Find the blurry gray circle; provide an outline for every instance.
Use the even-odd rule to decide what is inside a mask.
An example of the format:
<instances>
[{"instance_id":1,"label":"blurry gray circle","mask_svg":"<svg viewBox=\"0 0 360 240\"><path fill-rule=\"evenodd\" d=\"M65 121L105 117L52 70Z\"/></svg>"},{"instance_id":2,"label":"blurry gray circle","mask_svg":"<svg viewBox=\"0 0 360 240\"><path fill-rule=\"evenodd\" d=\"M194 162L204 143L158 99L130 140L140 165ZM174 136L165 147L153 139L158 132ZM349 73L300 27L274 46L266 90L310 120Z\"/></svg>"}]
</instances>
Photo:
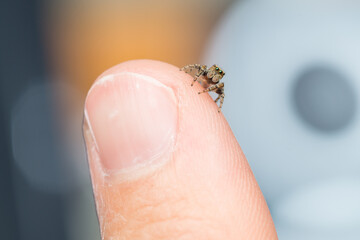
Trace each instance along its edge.
<instances>
[{"instance_id":1,"label":"blurry gray circle","mask_svg":"<svg viewBox=\"0 0 360 240\"><path fill-rule=\"evenodd\" d=\"M43 84L29 87L26 92L22 95L15 107L12 116L12 126L11 130L12 140L12 147L14 158L16 165L29 183L33 186L44 191L61 193L67 191L72 190L79 185L81 176L77 162L83 157L83 149L81 145L82 141L77 141L79 145L70 143L70 145L76 145L77 153L72 152L66 144L68 141L64 141L64 126L61 126L64 122L59 109L58 104L55 103L56 95L61 94L65 95L69 92L68 88L62 85ZM73 125L77 127L78 131L77 135L81 136L81 129L80 122L74 122ZM81 168L86 170L86 166ZM57 93L54 89L58 89Z\"/></svg>"},{"instance_id":2,"label":"blurry gray circle","mask_svg":"<svg viewBox=\"0 0 360 240\"><path fill-rule=\"evenodd\" d=\"M356 103L356 98L347 78L345 76L331 68L325 67L313 67L304 70L298 77L296 80L294 90L294 100L296 109L303 120L312 126L323 131L332 131L341 129L348 125L355 115Z\"/></svg>"}]
</instances>

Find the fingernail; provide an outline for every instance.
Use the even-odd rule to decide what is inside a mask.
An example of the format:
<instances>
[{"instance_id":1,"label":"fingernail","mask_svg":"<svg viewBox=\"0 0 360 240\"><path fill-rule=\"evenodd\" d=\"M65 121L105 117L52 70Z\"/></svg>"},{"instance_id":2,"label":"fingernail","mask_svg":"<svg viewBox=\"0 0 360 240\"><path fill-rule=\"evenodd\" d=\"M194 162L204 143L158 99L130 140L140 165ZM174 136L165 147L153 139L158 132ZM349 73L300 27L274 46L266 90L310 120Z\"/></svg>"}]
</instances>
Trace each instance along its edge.
<instances>
[{"instance_id":1,"label":"fingernail","mask_svg":"<svg viewBox=\"0 0 360 240\"><path fill-rule=\"evenodd\" d=\"M103 169L108 174L115 172L126 170L130 170L139 167L143 167L158 161L164 161L164 158L172 149L176 135L177 117L177 100L173 90L152 77L134 73L123 72L116 74L104 76L96 82L90 90L87 97L85 107L85 113L94 143L96 146Z\"/></svg>"}]
</instances>

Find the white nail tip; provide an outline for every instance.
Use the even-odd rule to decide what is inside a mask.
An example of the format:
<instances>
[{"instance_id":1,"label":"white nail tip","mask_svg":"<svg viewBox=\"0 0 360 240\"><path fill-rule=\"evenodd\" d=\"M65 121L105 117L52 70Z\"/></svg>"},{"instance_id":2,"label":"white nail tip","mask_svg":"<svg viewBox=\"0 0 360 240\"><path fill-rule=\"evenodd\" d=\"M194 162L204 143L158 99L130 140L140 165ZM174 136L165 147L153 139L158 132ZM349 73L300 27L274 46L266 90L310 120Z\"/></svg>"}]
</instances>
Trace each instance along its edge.
<instances>
[{"instance_id":1,"label":"white nail tip","mask_svg":"<svg viewBox=\"0 0 360 240\"><path fill-rule=\"evenodd\" d=\"M88 93L89 96L92 91L92 90L98 86L105 85L109 82L118 81L120 81L128 78L133 78L140 79L147 82L152 84L158 87L161 87L167 90L171 96L172 100L176 103L176 97L173 90L156 79L152 77L145 75L137 73L131 72L121 72L119 73L111 74L104 76L96 81L90 89ZM137 82L135 86L137 90L138 89L142 86Z\"/></svg>"}]
</instances>

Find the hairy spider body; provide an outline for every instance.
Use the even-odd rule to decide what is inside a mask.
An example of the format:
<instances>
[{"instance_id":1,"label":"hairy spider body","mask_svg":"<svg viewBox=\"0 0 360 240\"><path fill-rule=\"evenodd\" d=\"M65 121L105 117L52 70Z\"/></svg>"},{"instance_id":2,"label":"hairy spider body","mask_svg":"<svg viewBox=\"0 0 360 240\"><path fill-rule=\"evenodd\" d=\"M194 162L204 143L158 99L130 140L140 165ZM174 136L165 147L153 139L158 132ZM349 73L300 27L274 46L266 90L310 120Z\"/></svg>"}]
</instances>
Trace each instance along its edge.
<instances>
[{"instance_id":1,"label":"hairy spider body","mask_svg":"<svg viewBox=\"0 0 360 240\"><path fill-rule=\"evenodd\" d=\"M220 100L220 104L218 110L220 112L222 107L225 95L224 92L224 83L219 81L224 77L225 73L225 72L215 64L209 68L208 69L206 65L194 64L190 64L192 65L187 65L180 69L182 71L189 73L195 72L194 78L191 87L197 80L204 88L204 90L198 94L211 91L217 93L218 97L215 99L215 103Z\"/></svg>"}]
</instances>

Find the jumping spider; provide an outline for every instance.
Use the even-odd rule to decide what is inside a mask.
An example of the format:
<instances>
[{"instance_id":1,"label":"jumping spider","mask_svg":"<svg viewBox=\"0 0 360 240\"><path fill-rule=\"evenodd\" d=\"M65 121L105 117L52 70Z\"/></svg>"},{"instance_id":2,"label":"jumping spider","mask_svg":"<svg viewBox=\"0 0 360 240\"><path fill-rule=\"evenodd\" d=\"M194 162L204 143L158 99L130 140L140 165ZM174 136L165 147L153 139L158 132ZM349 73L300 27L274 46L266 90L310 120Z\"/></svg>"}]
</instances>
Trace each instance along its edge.
<instances>
[{"instance_id":1,"label":"jumping spider","mask_svg":"<svg viewBox=\"0 0 360 240\"><path fill-rule=\"evenodd\" d=\"M209 68L208 69L206 65L194 64L190 64L192 65L187 65L180 69L182 71L189 73L195 70L196 70L196 72L192 83L191 86L197 81L198 81L200 77L204 77L199 82L205 89L201 92L198 93L198 94L206 92L212 91L218 94L218 96L215 101L216 104L219 99L220 99L220 104L218 110L218 112L220 112L222 107L225 95L224 92L224 84L223 82L219 82L223 77L225 74L225 72L215 64Z\"/></svg>"}]
</instances>

